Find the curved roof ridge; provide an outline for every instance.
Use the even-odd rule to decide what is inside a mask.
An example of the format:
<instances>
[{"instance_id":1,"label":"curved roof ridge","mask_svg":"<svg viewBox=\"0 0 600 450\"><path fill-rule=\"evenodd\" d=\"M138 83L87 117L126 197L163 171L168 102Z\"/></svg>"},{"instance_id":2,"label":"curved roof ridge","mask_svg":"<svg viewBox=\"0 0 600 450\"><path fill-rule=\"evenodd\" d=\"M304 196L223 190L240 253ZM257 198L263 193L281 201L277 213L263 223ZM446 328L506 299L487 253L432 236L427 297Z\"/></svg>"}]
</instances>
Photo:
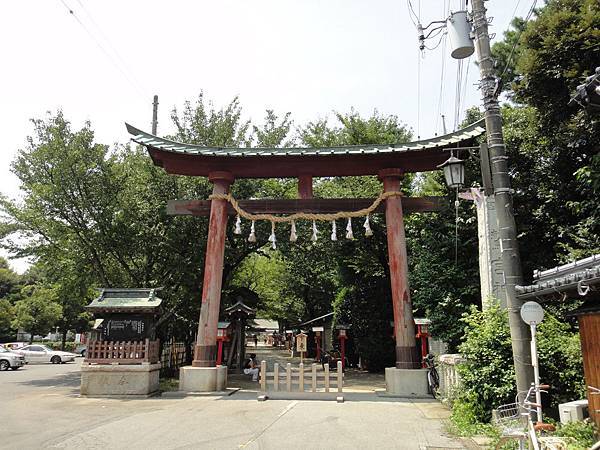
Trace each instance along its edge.
<instances>
[{"instance_id":1,"label":"curved roof ridge","mask_svg":"<svg viewBox=\"0 0 600 450\"><path fill-rule=\"evenodd\" d=\"M175 153L200 154L214 156L244 156L248 153L252 153L258 156L262 154L270 156L279 155L284 155L289 152L300 154L307 153L312 155L336 154L361 151L377 153L381 151L403 151L450 146L482 135L485 131L484 118L456 131L428 139L406 142L336 146L320 147L238 147L216 146L206 146L184 143L156 136L141 130L129 124L125 123L128 132L133 136L131 140L141 145Z\"/></svg>"}]
</instances>

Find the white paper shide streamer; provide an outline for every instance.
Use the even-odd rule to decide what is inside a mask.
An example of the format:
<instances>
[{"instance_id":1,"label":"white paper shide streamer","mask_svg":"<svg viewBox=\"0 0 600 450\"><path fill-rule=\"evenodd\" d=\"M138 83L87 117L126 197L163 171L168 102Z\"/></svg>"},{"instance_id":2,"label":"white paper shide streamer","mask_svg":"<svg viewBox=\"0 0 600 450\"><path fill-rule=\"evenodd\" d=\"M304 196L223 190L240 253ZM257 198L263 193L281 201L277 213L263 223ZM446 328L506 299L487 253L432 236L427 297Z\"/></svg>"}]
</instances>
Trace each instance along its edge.
<instances>
[{"instance_id":1,"label":"white paper shide streamer","mask_svg":"<svg viewBox=\"0 0 600 450\"><path fill-rule=\"evenodd\" d=\"M291 221L291 227L290 238L290 242L296 242L298 237L296 228L295 221Z\"/></svg>"},{"instance_id":2,"label":"white paper shide streamer","mask_svg":"<svg viewBox=\"0 0 600 450\"><path fill-rule=\"evenodd\" d=\"M276 249L276 245L275 226L275 222L271 222L271 234L268 239L269 243L270 241L272 245L272 249Z\"/></svg>"},{"instance_id":3,"label":"white paper shide streamer","mask_svg":"<svg viewBox=\"0 0 600 450\"><path fill-rule=\"evenodd\" d=\"M312 225L312 233L311 240L312 242L316 242L318 238L317 233L318 235L318 230L316 225L316 221L313 220Z\"/></svg>"},{"instance_id":4,"label":"white paper shide streamer","mask_svg":"<svg viewBox=\"0 0 600 450\"><path fill-rule=\"evenodd\" d=\"M237 215L236 218L235 226L234 230L234 234L240 235L242 233L241 226L241 219L239 215Z\"/></svg>"},{"instance_id":5,"label":"white paper shide streamer","mask_svg":"<svg viewBox=\"0 0 600 450\"><path fill-rule=\"evenodd\" d=\"M253 221L251 222L251 226L250 233L248 239L249 242L256 242L255 227L255 221Z\"/></svg>"},{"instance_id":6,"label":"white paper shide streamer","mask_svg":"<svg viewBox=\"0 0 600 450\"><path fill-rule=\"evenodd\" d=\"M336 221L334 220L332 220L332 227L331 240L333 241L337 241L337 232Z\"/></svg>"},{"instance_id":7,"label":"white paper shide streamer","mask_svg":"<svg viewBox=\"0 0 600 450\"><path fill-rule=\"evenodd\" d=\"M346 228L346 239L350 239L350 240L354 239L352 228L352 225L351 218L348 218L348 220Z\"/></svg>"},{"instance_id":8,"label":"white paper shide streamer","mask_svg":"<svg viewBox=\"0 0 600 450\"><path fill-rule=\"evenodd\" d=\"M369 237L373 235L373 234L372 230L370 226L369 215L367 215L364 223L363 226L365 230L365 236Z\"/></svg>"}]
</instances>

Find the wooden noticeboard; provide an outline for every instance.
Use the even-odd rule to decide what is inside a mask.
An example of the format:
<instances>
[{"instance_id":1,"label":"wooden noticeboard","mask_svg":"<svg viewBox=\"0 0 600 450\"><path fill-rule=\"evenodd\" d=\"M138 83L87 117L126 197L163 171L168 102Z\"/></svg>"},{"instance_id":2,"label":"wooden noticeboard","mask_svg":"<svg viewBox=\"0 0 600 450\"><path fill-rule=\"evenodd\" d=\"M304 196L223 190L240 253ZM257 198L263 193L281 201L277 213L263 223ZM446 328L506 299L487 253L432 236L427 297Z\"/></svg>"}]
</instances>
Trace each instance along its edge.
<instances>
[{"instance_id":1,"label":"wooden noticeboard","mask_svg":"<svg viewBox=\"0 0 600 450\"><path fill-rule=\"evenodd\" d=\"M303 333L301 333L296 336L296 350L299 352L306 352L307 350L307 335Z\"/></svg>"}]
</instances>

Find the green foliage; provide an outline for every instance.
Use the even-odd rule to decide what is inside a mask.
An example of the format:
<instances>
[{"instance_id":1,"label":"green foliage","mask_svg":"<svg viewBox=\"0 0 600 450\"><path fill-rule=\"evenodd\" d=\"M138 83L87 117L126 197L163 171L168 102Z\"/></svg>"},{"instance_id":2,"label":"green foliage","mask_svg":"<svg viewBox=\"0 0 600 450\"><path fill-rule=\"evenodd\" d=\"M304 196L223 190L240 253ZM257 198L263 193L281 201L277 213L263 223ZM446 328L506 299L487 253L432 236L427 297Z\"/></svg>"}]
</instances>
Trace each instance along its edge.
<instances>
[{"instance_id":1,"label":"green foliage","mask_svg":"<svg viewBox=\"0 0 600 450\"><path fill-rule=\"evenodd\" d=\"M596 437L597 435L597 431L592 421L576 421L574 422L570 422L566 424L558 424L557 431L552 435L563 437L567 437L573 439L575 443L569 443L568 448L570 450L585 450L592 447L597 441Z\"/></svg>"},{"instance_id":2,"label":"green foliage","mask_svg":"<svg viewBox=\"0 0 600 450\"><path fill-rule=\"evenodd\" d=\"M470 314L464 317L465 329L465 339L459 349L468 361L458 367L463 386L452 408L457 408L464 420L476 420L472 423L489 421L492 410L503 404L515 402L515 380L507 312L501 309L497 302L493 302L489 309L483 312L473 308ZM560 321L547 311L544 320L538 328L538 350L541 382L551 385L550 393L543 398L546 414L556 415L556 408L559 403L579 398L584 394L582 359L578 334L572 331L568 325Z\"/></svg>"},{"instance_id":3,"label":"green foliage","mask_svg":"<svg viewBox=\"0 0 600 450\"><path fill-rule=\"evenodd\" d=\"M12 322L14 321L15 315L14 306L6 299L0 297L0 339L10 339L13 335Z\"/></svg>"},{"instance_id":4,"label":"green foliage","mask_svg":"<svg viewBox=\"0 0 600 450\"><path fill-rule=\"evenodd\" d=\"M480 295L478 279L478 265L474 263L478 256L476 221L472 205L462 201L459 215L457 243L455 241L455 216L454 209L448 206L438 213L408 216L406 222L406 233L408 242L409 276L415 316L426 317L432 320L430 330L433 336L448 343L450 351L456 348L462 338L463 328L460 319L469 309L471 305L480 304ZM455 259L455 251L459 252Z\"/></svg>"},{"instance_id":5,"label":"green foliage","mask_svg":"<svg viewBox=\"0 0 600 450\"><path fill-rule=\"evenodd\" d=\"M92 287L166 287L161 293L168 311L170 318L160 331L190 343L196 330L203 269L207 218L174 217L166 215L165 204L173 198L206 198L212 190L207 179L171 176L152 164L145 151L127 146L114 149L94 142L94 135L89 122L76 131L60 112L43 120L33 120L35 133L13 164L13 171L20 180L23 193L22 202L0 197L0 209L4 212L0 232L3 247L17 256L34 256L39 263L39 278L56 292L57 300L63 307L63 315L59 325L62 330L85 328L88 318L81 309L89 301ZM176 139L207 145L244 145L254 139L263 144L279 142L289 132L290 124L287 114L281 121L270 111L264 127L252 127L241 119L241 109L236 99L220 111L206 104L201 95L196 103L187 103L181 116L172 112L178 131ZM224 270L225 288L233 270L249 254L261 247L267 238L256 244L235 240L229 229ZM234 194L244 198L289 190L291 183L243 181L235 184Z\"/></svg>"},{"instance_id":6,"label":"green foliage","mask_svg":"<svg viewBox=\"0 0 600 450\"><path fill-rule=\"evenodd\" d=\"M576 107L567 107L568 101L584 78L592 73L600 60L600 6L596 0L550 0L538 9L533 19L525 23L522 19L516 19L502 42L494 44L493 53L498 62L499 75L507 67L504 77L508 91L516 106L503 108L504 129L514 188L516 192L514 202L524 273L529 274L534 269L552 266L600 252L600 210L598 206L600 123ZM506 66L508 54L517 42L511 64Z\"/></svg>"},{"instance_id":7,"label":"green foliage","mask_svg":"<svg viewBox=\"0 0 600 450\"><path fill-rule=\"evenodd\" d=\"M492 409L502 404L514 401L514 391L515 381L514 368L512 364L512 352L507 313L501 309L498 303L494 303L490 308L484 311L480 311L473 307L469 315L465 316L464 321L466 325L464 342L460 345L459 349L467 361L464 365L459 366L458 370L464 386L464 395L458 399L458 403L467 403L472 409L472 414L481 422L488 422Z\"/></svg>"},{"instance_id":8,"label":"green foliage","mask_svg":"<svg viewBox=\"0 0 600 450\"><path fill-rule=\"evenodd\" d=\"M343 291L336 300L335 323L351 324L351 335L357 350L369 371L374 372L380 371L395 364L395 345L392 338L393 328L389 323L393 318L390 288L387 279L366 278L361 280L350 288Z\"/></svg>"},{"instance_id":9,"label":"green foliage","mask_svg":"<svg viewBox=\"0 0 600 450\"><path fill-rule=\"evenodd\" d=\"M488 423L482 423L473 405L478 401L473 392L463 392L452 404L452 410L450 418L449 430L453 435L462 436L484 435L494 437L498 434L497 429L492 425Z\"/></svg>"},{"instance_id":10,"label":"green foliage","mask_svg":"<svg viewBox=\"0 0 600 450\"><path fill-rule=\"evenodd\" d=\"M54 350L58 350L70 352L75 352L76 349L79 344L77 344L74 342L66 342L65 341L64 346L62 341L56 342L52 341L48 342L49 341L45 341L43 342L39 342L39 344L42 344Z\"/></svg>"},{"instance_id":11,"label":"green foliage","mask_svg":"<svg viewBox=\"0 0 600 450\"><path fill-rule=\"evenodd\" d=\"M551 386L549 393L544 399L544 405L556 411L559 404L586 397L580 338L578 332L573 332L568 324L561 322L553 315L547 313L543 321L539 326L538 348L540 371L540 379Z\"/></svg>"},{"instance_id":12,"label":"green foliage","mask_svg":"<svg viewBox=\"0 0 600 450\"><path fill-rule=\"evenodd\" d=\"M265 252L261 251L250 255L242 262L235 272L231 285L238 287L244 287L256 293L260 300L258 307L260 317L269 318L287 323L298 323L303 316L304 306L298 297L289 292L285 287L289 278L294 275L279 251Z\"/></svg>"},{"instance_id":13,"label":"green foliage","mask_svg":"<svg viewBox=\"0 0 600 450\"><path fill-rule=\"evenodd\" d=\"M53 290L40 287L26 287L26 293L27 297L22 300L17 301L15 305L15 316L13 323L13 328L22 328L31 334L31 340L36 335L44 335L48 333L61 317L62 309L60 305L55 302L56 294Z\"/></svg>"}]
</instances>

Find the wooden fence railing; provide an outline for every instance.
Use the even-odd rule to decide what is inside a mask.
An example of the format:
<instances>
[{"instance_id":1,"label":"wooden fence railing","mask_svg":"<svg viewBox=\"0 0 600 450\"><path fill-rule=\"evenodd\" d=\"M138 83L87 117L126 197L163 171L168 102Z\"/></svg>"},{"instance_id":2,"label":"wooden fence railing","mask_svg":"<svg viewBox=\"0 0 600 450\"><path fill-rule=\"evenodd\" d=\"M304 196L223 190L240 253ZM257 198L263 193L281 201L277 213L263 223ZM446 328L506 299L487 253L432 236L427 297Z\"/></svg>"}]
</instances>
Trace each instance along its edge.
<instances>
[{"instance_id":1,"label":"wooden fence railing","mask_svg":"<svg viewBox=\"0 0 600 450\"><path fill-rule=\"evenodd\" d=\"M161 358L161 376L170 377L176 376L179 372L180 367L186 363L187 354L185 343L173 341L167 344L163 343L163 346Z\"/></svg>"},{"instance_id":2,"label":"wooden fence railing","mask_svg":"<svg viewBox=\"0 0 600 450\"><path fill-rule=\"evenodd\" d=\"M275 362L273 372L267 372L267 365L266 361L262 361L260 371L260 384L262 392L294 392L317 393L322 392L326 393L335 392L341 393L343 389L343 375L342 362L338 360L336 373L331 372L328 364L324 364L324 369L314 363L305 369L304 364L300 363L298 368L293 368L289 362L282 371L279 364Z\"/></svg>"},{"instance_id":3,"label":"wooden fence railing","mask_svg":"<svg viewBox=\"0 0 600 450\"><path fill-rule=\"evenodd\" d=\"M113 364L111 363L124 364L155 363L159 362L159 341L146 339L145 341L89 341L87 345L86 357L84 362L102 364Z\"/></svg>"}]
</instances>

